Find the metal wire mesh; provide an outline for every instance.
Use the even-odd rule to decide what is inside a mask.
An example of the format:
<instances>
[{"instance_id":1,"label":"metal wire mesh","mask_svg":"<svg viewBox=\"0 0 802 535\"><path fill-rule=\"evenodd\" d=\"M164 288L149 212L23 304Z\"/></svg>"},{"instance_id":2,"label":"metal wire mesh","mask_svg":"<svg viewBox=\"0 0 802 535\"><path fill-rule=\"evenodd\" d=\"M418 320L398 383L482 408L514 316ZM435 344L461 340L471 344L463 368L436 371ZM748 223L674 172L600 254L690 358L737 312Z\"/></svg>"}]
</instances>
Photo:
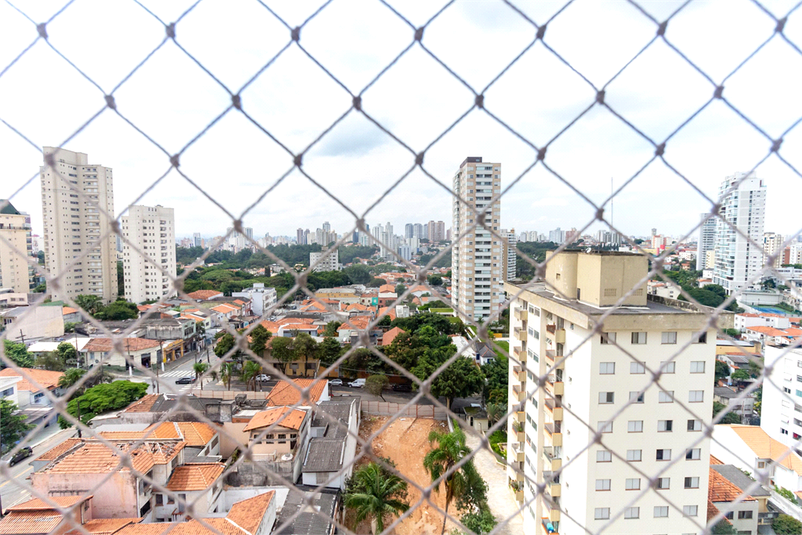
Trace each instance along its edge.
<instances>
[{"instance_id":1,"label":"metal wire mesh","mask_svg":"<svg viewBox=\"0 0 802 535\"><path fill-rule=\"evenodd\" d=\"M721 221L755 248L762 249L763 245L744 233L720 214L722 199L709 196L689 176L689 170L673 162L668 154L677 135L714 103L721 103L759 136L765 152L731 189L773 156L799 179L802 175L783 151L783 144L802 120L801 116L775 137L742 110L747 107L730 100L725 87L748 63L760 61L759 54L770 45L779 45L802 57L800 46L785 32L801 4L793 4L782 10L770 9L755 0L753 3L764 17L761 23L770 21L774 30L763 33L764 40L725 76L710 75L691 59L691 55L674 42L668 29L674 19L684 13L688 15L690 1L681 4L665 18L655 18L649 5L633 1L627 3L651 24L652 36L602 85L594 82L552 45L548 29L557 25L568 9L583 9L567 1L539 23L513 2L498 3L497 9L513 10L528 28L527 44L483 87L467 80L438 55L425 39L431 32L442 31L437 24L453 8L454 2L447 2L418 27L390 2L378 0L374 4L404 24L408 33L406 45L357 91L352 84L345 83L335 68L330 68L303 44L308 33L315 31L315 22L326 24L321 15L338 3L327 0L295 27L269 2L256 1L285 34L282 42L241 86L225 83L212 67L181 42L181 29L192 23L190 15L204 2L197 0L172 21L164 20L146 2L132 2L147 15L148 29L161 28L164 31L161 41L115 84L97 83L86 66L73 61L49 34L56 34L60 16L81 2L70 1L59 7L43 23L13 2L6 2L30 23L31 43L23 48L0 70L0 85L12 75L16 66L25 62L35 47L46 46L93 87L97 111L75 124L72 131L58 146L64 146L80 138L80 133L109 113L130 126L161 154L165 168L122 213L153 191L169 174L178 174L184 182L223 213L230 222L231 230L177 277L164 271L157 258L131 243L121 231L119 214L109 213L60 173L53 157L45 157L45 166L57 175L64 186L78 196L81 202L91 205L109 221L94 244L116 236L169 279L180 297L190 299L182 288L186 279L226 239L235 233L245 234L242 221L265 200L282 201L278 196L278 187L290 180L305 180L304 187L312 187L350 215L354 230L367 233L366 217L377 215L381 204L414 173L421 173L467 210L474 214L473 222L452 243L478 229L487 230L497 240L506 241L485 215L449 187L449 184L426 166L427 155L471 116L482 113L531 152L530 164L490 201L489 206L517 193L535 171L544 171L544 178L568 188L587 205L594 215L581 225L578 235L586 232L593 225L602 224L612 232L619 233L630 247L650 257L649 273L604 313L589 336L557 358L542 376L514 353L509 355L510 365L536 375L534 392L526 392L525 401L533 402L546 386L550 376L595 336L606 336L603 323L648 279L661 279L707 315L706 325L696 333L697 338L709 329L716 329L720 337L731 339L719 322L726 314L726 308L743 293L743 288L730 295L718 308L705 308L664 273L665 260L674 252L676 245L654 256L613 224L610 214L613 199L629 189L646 168L657 161L709 204L708 217ZM182 57L202 70L203 74L226 94L227 104L175 152L158 143L159 134L152 127L141 125L122 105L118 107L118 93L166 47L174 47ZM230 210L217 199L218 197L182 167L187 151L230 115L238 115L283 150L294 163L282 173L273 173L269 187L255 186L248 192L254 200L240 214ZM535 144L498 111L498 105L487 93L536 47L583 80L593 97L586 99L579 113L568 118L554 136L542 145ZM276 67L273 67L290 52L310 60L338 93L351 103L342 109L330 110L335 119L300 150L293 150L290 143L267 122L249 111L243 92ZM586 115L601 108L651 146L651 157L602 202L594 202L574 178L565 174L549 162L548 150ZM362 116L408 153L405 164L396 170L398 179L383 185L379 198L363 207L350 206L348 192L340 191L304 165L305 157L350 116ZM611 84L628 72L634 62L656 46L667 47L675 59L683 62L706 81L707 91L701 105L680 121L665 117L666 124L677 124L666 136L651 136L610 103L616 87ZM371 89L400 63L416 52L415 62L422 57L432 61L471 95L463 110L443 123L445 127L423 143L408 141L399 133L398 121L370 113ZM494 431L507 427L506 418L493 425L485 435L477 435L480 445L437 481L423 487L408 476L374 456L372 442L401 415L401 411L364 440L316 404L309 393L326 374L336 369L361 348L367 348L387 366L417 385L417 393L404 408L413 406L424 398L451 417L457 416L431 393L432 381L465 352L456 353L423 381L382 353L368 333L381 319L379 316L361 334L351 348L305 389L294 384L301 397L294 407L311 406L330 425L341 428L359 443L359 452L343 473L367 457L376 460L420 491L421 499L396 519L384 531L390 533L424 502L441 514L447 514L432 499L432 490L482 450L491 451L487 437ZM603 428L597 422L583 422L591 438L586 448L547 477L533 480L520 465L507 459L500 459L511 473L518 474L534 493L534 496L520 505L519 514L528 514L527 509L536 499L549 501L549 508L559 510L564 519L573 519L568 507L554 499L548 492L549 484L559 480L560 474L583 457L592 454L594 446L605 446ZM664 468L653 474L634 468L648 483L631 497L630 502L610 510L604 522L586 522L583 529L589 533L600 533L625 514L626 509L651 492L673 510L683 511L682 504L672 502L658 490L659 478L681 460L681 455L664 464ZM118 453L119 464L103 481L125 468L161 493L184 505L184 517L197 519L210 532L221 533L219 529L205 520L202 511L195 512L196 502L186 500L144 473L136 471L129 452L150 438L146 435ZM237 351L257 362L276 378L291 380L283 371L249 349L248 336L259 323L255 322L241 333L228 324L225 329L234 336L237 344L204 374L219 373L225 363L232 361ZM170 422L178 411L189 412L198 421L213 424L210 419L187 402L189 392L178 390L151 369L133 361L131 363L143 376L160 385L162 391L174 395L178 403L162 415L160 421ZM266 319L299 292L314 299L314 294L306 284L315 264L298 273L270 250L248 237L249 246L266 255L295 277L295 285L269 310L264 313ZM78 421L66 411L66 399L81 389L95 371L103 368L104 361L94 364L88 373L59 398L42 389L61 417L80 428L85 437L91 437L110 448L115 444ZM677 413L702 422L702 432L686 446L689 449L712 439L713 428L726 414L724 410L711 420L710 414L699 414L692 404L675 398ZM415 274L417 283L424 285L433 297L453 304L427 281L427 274L453 246L444 249L424 267L402 259L391 246L378 240L408 271ZM125 337L156 313L152 308L122 333L112 332L89 314L82 314L102 334L114 341L114 354L125 355ZM26 482L12 478L8 467L0 464L0 472L5 480L67 514L74 509L58 506L52 499ZM45 277L49 291L58 290L64 284L64 272L48 272L24 251L17 250L18 256ZM767 363L759 378L735 398L736 403L769 383L782 391L782 385L773 383L768 375L779 361ZM13 124L0 117L7 129L37 152L41 151L41 140L28 137L29 124ZM520 286L516 294L509 295L503 309L515 306L516 300L539 284L567 300L560 290L538 279ZM568 246L565 243L539 263L515 246L520 258L529 263L539 277L545 276L547 264ZM307 494L283 475L257 464L258 468L312 506ZM789 449L758 472L752 489L745 489L739 501L768 479L772 468L793 452ZM707 522L702 514L689 519L697 530L708 533L728 512L725 508ZM487 326L501 316L502 309L494 311L483 323L466 318L481 339L491 340ZM646 367L647 382L638 394L662 388L661 377L666 370ZM767 266L756 275L756 281L769 274L786 286L795 287L771 267L780 251L768 255ZM36 385L35 379L21 369L0 349L2 363ZM235 471L251 458L250 450L227 466L221 478ZM352 532L339 518L329 519L325 511L311 509L346 533ZM607 422L623 421L622 414L638 397L626 401ZM44 421L13 449L12 454L29 445L32 438L44 425ZM634 362L640 362L626 346L613 339L606 339ZM35 173L14 192L9 192L9 202L26 189L40 173ZM692 340L678 348L664 364L670 364L692 345ZM446 515L456 528L471 533L452 511ZM492 533L503 533L513 517L501 518ZM693 235L705 221L690 227L678 244ZM331 253L347 241L350 231L327 250ZM402 304L411 295L411 288L398 296L394 304ZM283 419L263 430L259 439L274 431ZM612 450L613 457L626 462L626 452ZM88 533L79 522L70 521L77 533ZM510 403L507 416L509 418L518 410L518 403ZM799 339L786 348L780 358L801 344ZM72 267L91 251L89 246L73 262ZM572 412L568 405L561 408L580 421L581 415ZM30 306L30 313L43 303L45 296ZM321 306L330 313L338 312L325 302ZM66 299L69 306L81 309L70 297ZM103 482L84 492L89 497ZM779 251L792 242L794 237L788 238ZM327 484L318 482L319 491ZM728 451L730 444L719 445ZM286 524L301 513L301 509Z\"/></svg>"}]
</instances>

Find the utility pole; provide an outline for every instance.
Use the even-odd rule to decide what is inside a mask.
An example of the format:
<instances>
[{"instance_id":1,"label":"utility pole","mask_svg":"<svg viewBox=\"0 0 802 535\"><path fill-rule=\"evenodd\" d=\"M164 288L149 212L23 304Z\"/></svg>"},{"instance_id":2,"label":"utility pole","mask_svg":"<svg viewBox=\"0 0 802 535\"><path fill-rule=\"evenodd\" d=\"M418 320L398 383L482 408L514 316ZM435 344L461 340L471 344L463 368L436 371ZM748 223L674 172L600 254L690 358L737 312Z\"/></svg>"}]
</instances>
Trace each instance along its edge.
<instances>
[{"instance_id":1,"label":"utility pole","mask_svg":"<svg viewBox=\"0 0 802 535\"><path fill-rule=\"evenodd\" d=\"M20 329L20 335L22 343L25 344L24 334L23 333L22 329Z\"/></svg>"}]
</instances>

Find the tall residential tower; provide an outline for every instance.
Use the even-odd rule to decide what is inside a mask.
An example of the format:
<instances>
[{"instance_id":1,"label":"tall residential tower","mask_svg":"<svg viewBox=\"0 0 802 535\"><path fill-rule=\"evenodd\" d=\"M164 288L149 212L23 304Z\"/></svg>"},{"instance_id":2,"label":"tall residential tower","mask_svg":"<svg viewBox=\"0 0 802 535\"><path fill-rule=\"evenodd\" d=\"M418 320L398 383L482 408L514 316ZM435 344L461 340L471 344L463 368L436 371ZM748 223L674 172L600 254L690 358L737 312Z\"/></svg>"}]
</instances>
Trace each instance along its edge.
<instances>
[{"instance_id":1,"label":"tall residential tower","mask_svg":"<svg viewBox=\"0 0 802 535\"><path fill-rule=\"evenodd\" d=\"M32 270L26 261L26 257L32 257L32 248L31 227L26 214L20 212L9 202L3 206L7 201L0 199L0 249L0 288L12 289L16 293L29 293L33 285Z\"/></svg>"},{"instance_id":2,"label":"tall residential tower","mask_svg":"<svg viewBox=\"0 0 802 535\"><path fill-rule=\"evenodd\" d=\"M141 303L148 300L157 300L166 295L175 294L173 285L168 275L176 277L175 236L174 209L160 206L152 207L137 205L130 207L127 216L122 217L122 234L128 242L123 244L123 261L125 298L134 303Z\"/></svg>"}]
</instances>

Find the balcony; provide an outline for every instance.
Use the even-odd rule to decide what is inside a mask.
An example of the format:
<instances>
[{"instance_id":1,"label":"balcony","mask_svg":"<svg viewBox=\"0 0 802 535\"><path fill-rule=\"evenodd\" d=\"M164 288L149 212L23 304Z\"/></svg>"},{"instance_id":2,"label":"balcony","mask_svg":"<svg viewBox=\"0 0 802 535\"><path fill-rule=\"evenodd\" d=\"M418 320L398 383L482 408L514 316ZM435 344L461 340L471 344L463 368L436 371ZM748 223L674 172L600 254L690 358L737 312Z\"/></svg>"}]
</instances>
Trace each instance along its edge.
<instances>
[{"instance_id":1,"label":"balcony","mask_svg":"<svg viewBox=\"0 0 802 535\"><path fill-rule=\"evenodd\" d=\"M523 502L524 498L524 488L522 482L512 481L510 478L509 484L510 488L514 491L516 500L521 503Z\"/></svg>"},{"instance_id":2,"label":"balcony","mask_svg":"<svg viewBox=\"0 0 802 535\"><path fill-rule=\"evenodd\" d=\"M546 423L544 426L548 435L551 439L551 445L555 447L562 446L561 422L552 422L550 423Z\"/></svg>"},{"instance_id":3,"label":"balcony","mask_svg":"<svg viewBox=\"0 0 802 535\"><path fill-rule=\"evenodd\" d=\"M518 402L523 402L526 398L526 390L519 385L514 385L513 388L513 392L515 393L515 397Z\"/></svg>"},{"instance_id":4,"label":"balcony","mask_svg":"<svg viewBox=\"0 0 802 535\"><path fill-rule=\"evenodd\" d=\"M549 391L553 397L560 396L564 395L564 384L561 379L552 374L547 377L547 391Z\"/></svg>"},{"instance_id":5,"label":"balcony","mask_svg":"<svg viewBox=\"0 0 802 535\"><path fill-rule=\"evenodd\" d=\"M778 518L781 513L778 511L771 511L767 512L758 512L758 525L771 525L776 518Z\"/></svg>"},{"instance_id":6,"label":"balcony","mask_svg":"<svg viewBox=\"0 0 802 535\"><path fill-rule=\"evenodd\" d=\"M565 328L558 328L557 324L548 324L546 327L547 336L553 339L555 343L561 344L565 343Z\"/></svg>"},{"instance_id":7,"label":"balcony","mask_svg":"<svg viewBox=\"0 0 802 535\"><path fill-rule=\"evenodd\" d=\"M551 531L549 528L549 524L554 521L549 517L543 517L541 520L542 533L546 535L559 535L558 531L554 531L554 526L551 527ZM559 510L556 511L559 513Z\"/></svg>"},{"instance_id":8,"label":"balcony","mask_svg":"<svg viewBox=\"0 0 802 535\"><path fill-rule=\"evenodd\" d=\"M513 366L513 370L514 374L517 378L518 381L522 383L526 381L526 372L520 367L522 366L515 365L517 366Z\"/></svg>"},{"instance_id":9,"label":"balcony","mask_svg":"<svg viewBox=\"0 0 802 535\"><path fill-rule=\"evenodd\" d=\"M562 466L562 461L561 457L557 456L555 458L554 448L550 446L543 447L543 457L546 462L545 464L544 471L555 471L559 470Z\"/></svg>"},{"instance_id":10,"label":"balcony","mask_svg":"<svg viewBox=\"0 0 802 535\"><path fill-rule=\"evenodd\" d=\"M517 340L521 341L525 341L526 339L526 330L523 328L514 328L514 338Z\"/></svg>"},{"instance_id":11,"label":"balcony","mask_svg":"<svg viewBox=\"0 0 802 535\"><path fill-rule=\"evenodd\" d=\"M527 321L528 317L528 314L526 310L521 308L516 308L514 311L514 316L517 320L522 321Z\"/></svg>"},{"instance_id":12,"label":"balcony","mask_svg":"<svg viewBox=\"0 0 802 535\"><path fill-rule=\"evenodd\" d=\"M524 425L523 422L513 422L512 428L516 435L516 440L522 443L525 439Z\"/></svg>"},{"instance_id":13,"label":"balcony","mask_svg":"<svg viewBox=\"0 0 802 535\"><path fill-rule=\"evenodd\" d=\"M519 462L523 462L525 454L524 450L525 444L521 442L514 442L511 449L515 457L515 461Z\"/></svg>"},{"instance_id":14,"label":"balcony","mask_svg":"<svg viewBox=\"0 0 802 535\"><path fill-rule=\"evenodd\" d=\"M517 347L513 348L513 355L520 363L525 364L527 359L527 353L525 347L525 342L521 347Z\"/></svg>"},{"instance_id":15,"label":"balcony","mask_svg":"<svg viewBox=\"0 0 802 535\"><path fill-rule=\"evenodd\" d=\"M547 409L552 415L555 421L563 421L563 409L559 400L547 399L545 403Z\"/></svg>"}]
</instances>

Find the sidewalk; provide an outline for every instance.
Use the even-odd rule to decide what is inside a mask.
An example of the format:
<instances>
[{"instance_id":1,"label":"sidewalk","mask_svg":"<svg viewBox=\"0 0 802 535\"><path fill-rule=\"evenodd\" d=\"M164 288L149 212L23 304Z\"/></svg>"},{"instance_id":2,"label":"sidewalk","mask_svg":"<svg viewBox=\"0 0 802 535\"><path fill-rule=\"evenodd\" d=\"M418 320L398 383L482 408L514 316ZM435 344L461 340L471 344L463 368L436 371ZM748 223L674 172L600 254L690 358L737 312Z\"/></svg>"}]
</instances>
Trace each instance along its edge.
<instances>
[{"instance_id":1,"label":"sidewalk","mask_svg":"<svg viewBox=\"0 0 802 535\"><path fill-rule=\"evenodd\" d=\"M518 511L519 507L512 492L508 486L505 468L496 462L494 455L486 449L482 449L473 457L475 466L488 485L488 504L491 511L498 521L511 518L504 526L496 532L500 535L517 535L523 533L523 515ZM471 433L466 433L466 445L473 450L479 448L480 439Z\"/></svg>"}]
</instances>

